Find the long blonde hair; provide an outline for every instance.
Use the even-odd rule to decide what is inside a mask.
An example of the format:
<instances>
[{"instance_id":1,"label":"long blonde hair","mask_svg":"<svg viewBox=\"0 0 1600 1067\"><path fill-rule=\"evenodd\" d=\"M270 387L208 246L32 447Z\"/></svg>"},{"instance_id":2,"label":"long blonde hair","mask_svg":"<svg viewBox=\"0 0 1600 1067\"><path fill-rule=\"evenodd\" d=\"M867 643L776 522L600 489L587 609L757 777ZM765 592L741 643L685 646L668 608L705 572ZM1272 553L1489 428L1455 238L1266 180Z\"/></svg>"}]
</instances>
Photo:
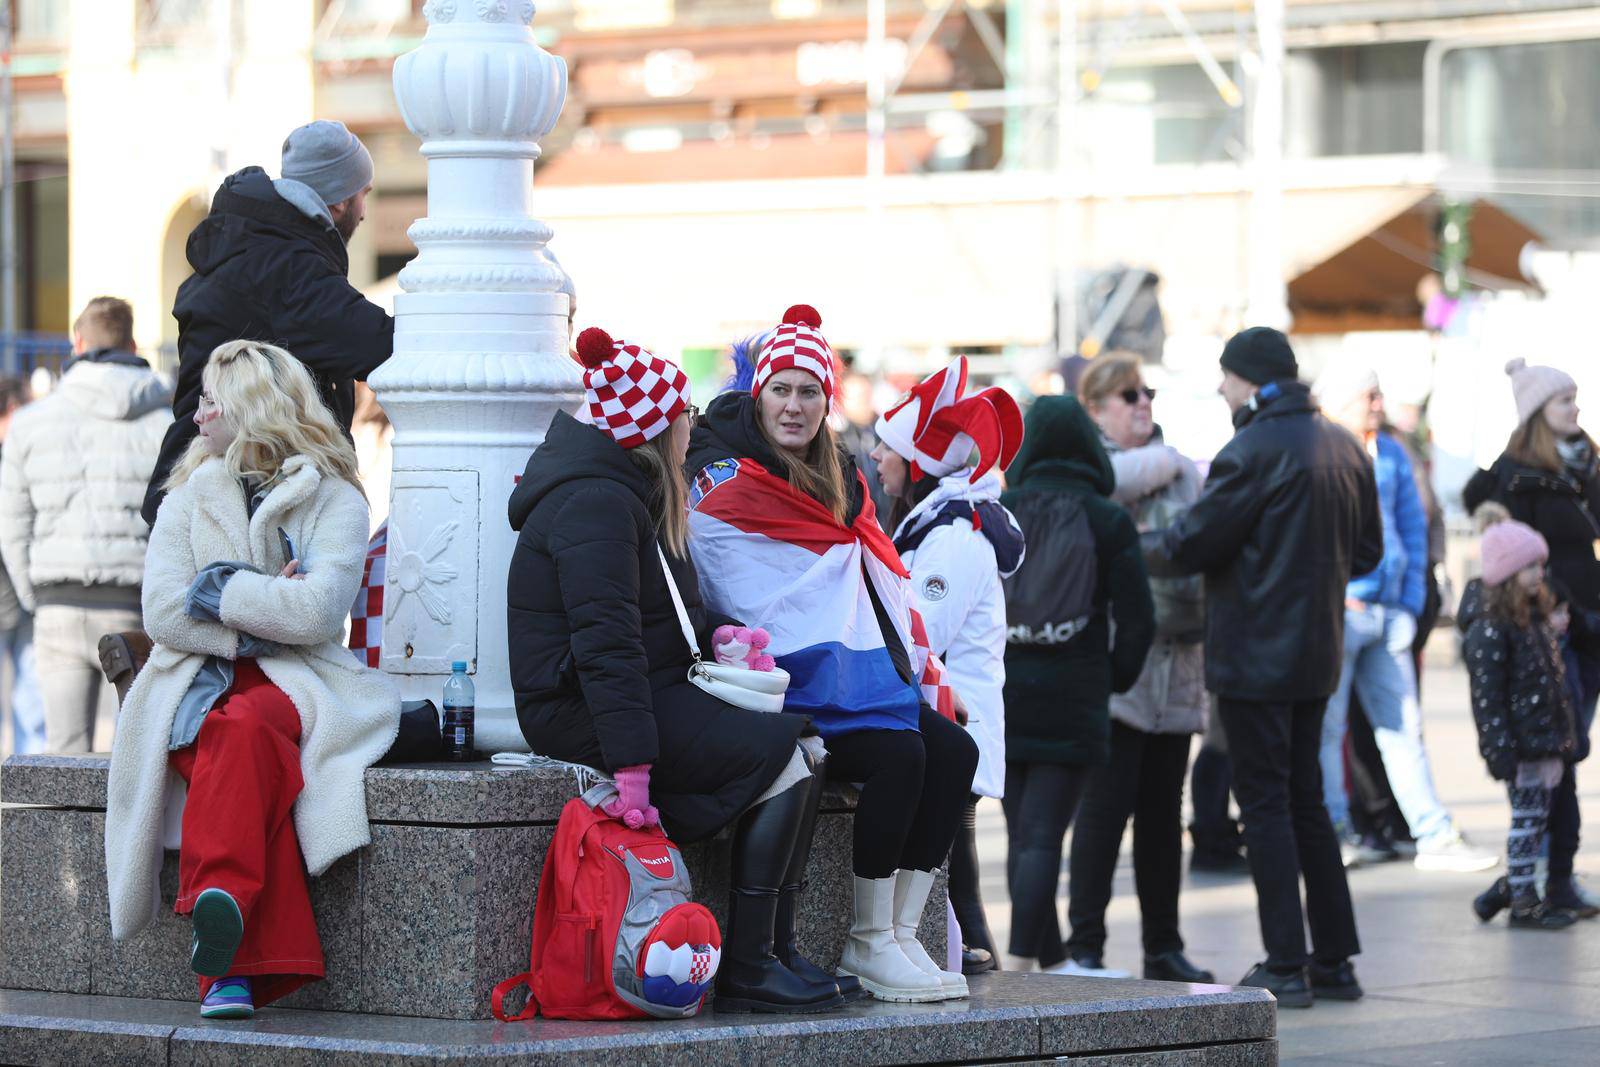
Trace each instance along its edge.
<instances>
[{"instance_id":1,"label":"long blonde hair","mask_svg":"<svg viewBox=\"0 0 1600 1067\"><path fill-rule=\"evenodd\" d=\"M644 443L628 450L629 459L641 469L651 483L651 495L648 504L664 546L671 554L680 559L687 558L687 492L682 469L671 457L671 427Z\"/></svg>"},{"instance_id":2,"label":"long blonde hair","mask_svg":"<svg viewBox=\"0 0 1600 1067\"><path fill-rule=\"evenodd\" d=\"M285 460L304 454L324 477L343 479L361 490L355 451L324 402L307 368L286 350L261 342L237 339L218 346L209 357L202 376L203 388L210 394L237 435L222 457L230 475L261 485L276 479ZM205 440L197 437L176 464L163 488L169 492L184 484L211 455Z\"/></svg>"},{"instance_id":3,"label":"long blonde hair","mask_svg":"<svg viewBox=\"0 0 1600 1067\"><path fill-rule=\"evenodd\" d=\"M850 498L844 479L838 441L825 416L803 457L796 456L773 441L758 410L756 420L757 426L784 469L783 474L790 485L821 503L841 526L845 525Z\"/></svg>"}]
</instances>

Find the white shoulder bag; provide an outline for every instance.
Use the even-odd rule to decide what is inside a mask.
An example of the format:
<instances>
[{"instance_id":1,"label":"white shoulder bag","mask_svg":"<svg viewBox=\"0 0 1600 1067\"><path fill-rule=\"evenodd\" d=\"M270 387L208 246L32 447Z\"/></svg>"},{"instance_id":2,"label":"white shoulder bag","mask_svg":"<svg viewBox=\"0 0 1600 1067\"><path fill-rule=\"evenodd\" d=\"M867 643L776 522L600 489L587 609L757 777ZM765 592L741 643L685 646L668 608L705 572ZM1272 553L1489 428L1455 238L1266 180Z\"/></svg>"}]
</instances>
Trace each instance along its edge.
<instances>
[{"instance_id":1,"label":"white shoulder bag","mask_svg":"<svg viewBox=\"0 0 1600 1067\"><path fill-rule=\"evenodd\" d=\"M702 660L698 642L676 583L665 556L658 543L658 552L664 576L686 641L694 661L688 672L688 680L703 691L728 703L746 710L775 713L783 710L785 693L790 680L788 673L780 668L765 672Z\"/></svg>"}]
</instances>

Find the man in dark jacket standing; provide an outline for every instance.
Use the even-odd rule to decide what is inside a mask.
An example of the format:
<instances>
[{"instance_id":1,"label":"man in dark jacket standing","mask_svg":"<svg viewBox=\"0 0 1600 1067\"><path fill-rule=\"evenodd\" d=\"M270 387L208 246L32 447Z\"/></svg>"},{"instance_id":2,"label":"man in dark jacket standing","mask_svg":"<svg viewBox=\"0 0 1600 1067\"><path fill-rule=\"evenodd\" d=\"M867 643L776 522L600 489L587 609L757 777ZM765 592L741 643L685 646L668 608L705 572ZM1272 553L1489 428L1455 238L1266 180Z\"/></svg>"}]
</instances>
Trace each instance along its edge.
<instances>
[{"instance_id":1,"label":"man in dark jacket standing","mask_svg":"<svg viewBox=\"0 0 1600 1067\"><path fill-rule=\"evenodd\" d=\"M1359 442L1317 413L1285 335L1259 326L1230 338L1220 359L1225 378L1219 390L1233 411L1236 436L1214 459L1202 497L1163 535L1151 569L1205 574L1207 606L1206 673L1228 738L1267 957L1240 982L1272 990L1282 1006L1310 1007L1314 995L1353 1000L1362 995L1349 960L1360 948L1337 836L1322 800L1319 746L1324 710L1341 674L1346 582L1373 570L1383 557L1383 535L1373 470ZM1303 936L1308 912L1314 953L1308 958ZM1299 881L1305 879L1306 909L1302 910Z\"/></svg>"},{"instance_id":2,"label":"man in dark jacket standing","mask_svg":"<svg viewBox=\"0 0 1600 1067\"><path fill-rule=\"evenodd\" d=\"M192 418L199 404L202 373L213 349L223 342L244 338L279 344L299 359L311 372L331 410L348 433L354 410L354 381L362 381L393 353L394 320L349 284L347 242L364 217L366 197L372 186L373 162L363 144L340 123L323 120L296 128L283 143L281 180L272 181L260 167L247 167L226 178L213 199L212 210L187 239L187 257L195 273L179 287L173 313L179 324L179 371L173 407L174 421L165 438L141 513L152 526L163 494L162 484L197 432Z\"/></svg>"}]
</instances>

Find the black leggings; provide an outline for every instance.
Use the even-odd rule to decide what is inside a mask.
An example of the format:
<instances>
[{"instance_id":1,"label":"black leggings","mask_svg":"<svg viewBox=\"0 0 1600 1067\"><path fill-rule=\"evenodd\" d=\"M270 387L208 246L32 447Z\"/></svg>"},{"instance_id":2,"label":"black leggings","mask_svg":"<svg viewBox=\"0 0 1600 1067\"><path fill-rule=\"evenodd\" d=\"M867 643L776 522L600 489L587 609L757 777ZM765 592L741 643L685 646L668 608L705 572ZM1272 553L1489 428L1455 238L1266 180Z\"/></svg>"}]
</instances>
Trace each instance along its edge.
<instances>
[{"instance_id":1,"label":"black leggings","mask_svg":"<svg viewBox=\"0 0 1600 1067\"><path fill-rule=\"evenodd\" d=\"M853 872L858 878L879 879L891 876L898 869L933 871L943 864L950 850L979 760L978 748L964 729L924 707L919 717L918 730L863 730L835 736L827 740L829 778L861 784L853 832Z\"/></svg>"},{"instance_id":2,"label":"black leggings","mask_svg":"<svg viewBox=\"0 0 1600 1067\"><path fill-rule=\"evenodd\" d=\"M1010 954L1037 960L1042 968L1052 966L1065 960L1056 901L1064 837L1076 811L1089 773L1086 767L1007 760L1003 808L1006 817L1008 841L1007 874L1012 906Z\"/></svg>"},{"instance_id":3,"label":"black leggings","mask_svg":"<svg viewBox=\"0 0 1600 1067\"><path fill-rule=\"evenodd\" d=\"M984 910L980 885L980 874L975 837L975 812L980 796L973 794L968 797L950 856L948 889L950 902L960 928L964 947L994 952L995 948Z\"/></svg>"}]
</instances>

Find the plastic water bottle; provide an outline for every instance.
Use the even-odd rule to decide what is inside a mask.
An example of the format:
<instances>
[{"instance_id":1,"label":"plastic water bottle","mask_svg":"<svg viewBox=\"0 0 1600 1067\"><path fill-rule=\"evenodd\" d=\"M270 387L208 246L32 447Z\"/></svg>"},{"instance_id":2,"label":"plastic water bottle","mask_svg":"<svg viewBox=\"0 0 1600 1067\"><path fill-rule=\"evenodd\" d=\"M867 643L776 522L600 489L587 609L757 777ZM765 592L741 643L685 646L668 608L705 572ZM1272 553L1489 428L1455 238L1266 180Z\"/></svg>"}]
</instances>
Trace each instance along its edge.
<instances>
[{"instance_id":1,"label":"plastic water bottle","mask_svg":"<svg viewBox=\"0 0 1600 1067\"><path fill-rule=\"evenodd\" d=\"M467 674L468 664L464 661L453 661L452 676L445 682L443 693L442 736L446 759L453 761L469 761L476 758L474 747L475 694L473 683Z\"/></svg>"}]
</instances>

